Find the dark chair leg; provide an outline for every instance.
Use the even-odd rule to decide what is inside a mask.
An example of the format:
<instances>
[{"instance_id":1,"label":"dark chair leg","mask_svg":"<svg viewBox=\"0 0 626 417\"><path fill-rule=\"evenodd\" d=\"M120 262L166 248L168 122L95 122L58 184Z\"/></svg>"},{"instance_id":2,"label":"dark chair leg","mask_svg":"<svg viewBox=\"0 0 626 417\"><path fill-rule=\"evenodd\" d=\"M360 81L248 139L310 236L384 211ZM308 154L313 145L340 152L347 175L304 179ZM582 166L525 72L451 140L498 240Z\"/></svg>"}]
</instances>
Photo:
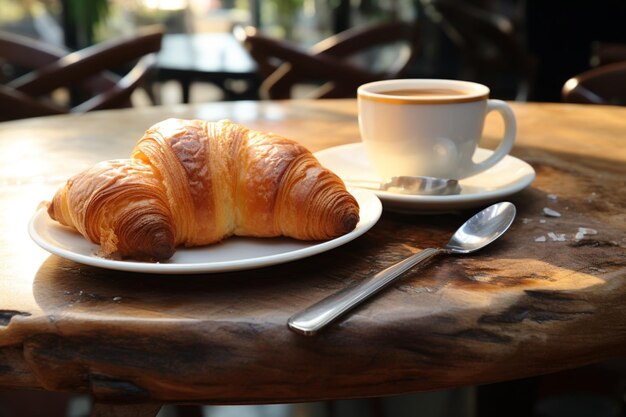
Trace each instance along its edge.
<instances>
[{"instance_id":1,"label":"dark chair leg","mask_svg":"<svg viewBox=\"0 0 626 417\"><path fill-rule=\"evenodd\" d=\"M178 417L203 417L202 405L176 405L176 412Z\"/></svg>"},{"instance_id":2,"label":"dark chair leg","mask_svg":"<svg viewBox=\"0 0 626 417\"><path fill-rule=\"evenodd\" d=\"M162 405L158 403L136 404L108 404L95 402L91 412L90 417L155 417L158 413Z\"/></svg>"}]
</instances>

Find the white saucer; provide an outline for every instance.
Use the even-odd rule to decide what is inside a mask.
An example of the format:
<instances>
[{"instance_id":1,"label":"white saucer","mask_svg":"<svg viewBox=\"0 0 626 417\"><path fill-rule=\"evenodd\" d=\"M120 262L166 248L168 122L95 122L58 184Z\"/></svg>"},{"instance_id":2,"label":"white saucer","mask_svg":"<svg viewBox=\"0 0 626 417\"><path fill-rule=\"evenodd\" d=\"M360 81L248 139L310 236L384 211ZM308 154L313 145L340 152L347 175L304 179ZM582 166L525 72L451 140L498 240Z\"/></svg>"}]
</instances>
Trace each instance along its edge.
<instances>
[{"instance_id":1,"label":"white saucer","mask_svg":"<svg viewBox=\"0 0 626 417\"><path fill-rule=\"evenodd\" d=\"M462 188L461 193L456 195L431 196L408 195L382 191L373 191L381 200L385 209L402 212L417 213L427 213L451 211L480 206L497 201L522 190L530 185L535 177L535 171L529 164L512 156L508 155L491 168L477 175L464 179L459 182ZM354 143L325 149L315 153L319 161L346 181L357 180L380 181L374 172L368 160L362 143ZM478 162L492 155L493 151L478 147L475 157Z\"/></svg>"},{"instance_id":2,"label":"white saucer","mask_svg":"<svg viewBox=\"0 0 626 417\"><path fill-rule=\"evenodd\" d=\"M216 244L193 248L178 248L173 257L165 263L155 263L108 259L97 256L99 246L90 242L74 231L57 223L49 217L45 208L39 209L32 218L29 227L29 232L33 240L44 249L61 257L81 263L98 267L117 270L148 273L173 274L210 273L251 269L284 263L315 255L341 246L364 234L378 221L382 211L381 201L370 191L359 189L350 189L360 206L360 220L355 229L349 233L331 240L319 242L302 241L288 238L256 238L232 237Z\"/></svg>"}]
</instances>

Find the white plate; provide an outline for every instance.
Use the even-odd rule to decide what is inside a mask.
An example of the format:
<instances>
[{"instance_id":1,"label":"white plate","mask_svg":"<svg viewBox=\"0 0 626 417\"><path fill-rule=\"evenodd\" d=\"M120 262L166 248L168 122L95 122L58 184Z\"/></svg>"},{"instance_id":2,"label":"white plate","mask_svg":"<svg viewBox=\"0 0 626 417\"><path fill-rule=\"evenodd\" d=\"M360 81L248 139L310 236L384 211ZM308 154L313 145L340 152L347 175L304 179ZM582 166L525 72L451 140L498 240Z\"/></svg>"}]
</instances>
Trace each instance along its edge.
<instances>
[{"instance_id":1,"label":"white plate","mask_svg":"<svg viewBox=\"0 0 626 417\"><path fill-rule=\"evenodd\" d=\"M485 205L518 192L530 185L535 177L535 171L529 164L512 156L508 155L488 170L474 176L464 179L459 182L462 188L460 194L439 196L424 196L408 195L382 191L373 191L381 199L385 208L394 211L413 213L431 213L451 211ZM380 181L374 172L368 160L362 143L354 143L325 149L314 154L322 164L347 181L352 180ZM478 148L475 157L477 161L485 160L494 151Z\"/></svg>"},{"instance_id":2,"label":"white plate","mask_svg":"<svg viewBox=\"0 0 626 417\"><path fill-rule=\"evenodd\" d=\"M168 262L154 263L105 259L96 255L99 246L90 242L74 231L50 219L45 208L38 210L29 223L29 232L33 240L44 249L61 257L85 264L109 269L150 273L173 274L209 273L250 269L283 263L319 254L347 243L367 232L379 219L382 211L382 205L378 198L370 191L358 189L350 190L360 205L360 221L352 232L334 239L322 242L309 242L286 238L251 238L231 237L217 244L194 248L179 248Z\"/></svg>"}]
</instances>

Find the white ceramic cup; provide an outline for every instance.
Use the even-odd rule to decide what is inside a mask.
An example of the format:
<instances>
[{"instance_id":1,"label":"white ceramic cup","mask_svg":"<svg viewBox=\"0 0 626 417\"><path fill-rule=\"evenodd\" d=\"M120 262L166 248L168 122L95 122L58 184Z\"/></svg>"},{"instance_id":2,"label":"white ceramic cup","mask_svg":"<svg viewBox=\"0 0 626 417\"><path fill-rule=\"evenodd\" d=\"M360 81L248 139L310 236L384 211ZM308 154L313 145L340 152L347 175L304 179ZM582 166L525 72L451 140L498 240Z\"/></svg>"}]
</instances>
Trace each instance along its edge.
<instances>
[{"instance_id":1,"label":"white ceramic cup","mask_svg":"<svg viewBox=\"0 0 626 417\"><path fill-rule=\"evenodd\" d=\"M505 102L488 98L490 90L484 85L466 81L431 79L400 79L373 82L359 86L358 93L359 125L362 139L369 159L381 180L397 176L426 176L442 178L460 179L477 174L493 166L510 152L514 144L516 132L515 114ZM503 117L505 129L503 139L493 154L483 161L474 163L473 157L481 137L486 116L490 111L496 111Z\"/></svg>"}]
</instances>

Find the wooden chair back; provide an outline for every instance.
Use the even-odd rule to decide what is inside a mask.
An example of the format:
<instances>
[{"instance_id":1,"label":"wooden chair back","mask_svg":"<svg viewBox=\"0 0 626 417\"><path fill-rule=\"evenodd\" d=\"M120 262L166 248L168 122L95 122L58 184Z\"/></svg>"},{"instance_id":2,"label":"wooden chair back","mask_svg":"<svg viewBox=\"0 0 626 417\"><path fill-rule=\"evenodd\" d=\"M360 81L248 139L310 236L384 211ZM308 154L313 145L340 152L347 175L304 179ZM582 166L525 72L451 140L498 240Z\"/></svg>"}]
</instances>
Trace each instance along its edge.
<instances>
[{"instance_id":1,"label":"wooden chair back","mask_svg":"<svg viewBox=\"0 0 626 417\"><path fill-rule=\"evenodd\" d=\"M23 70L30 71L47 65L57 60L71 52L68 49L43 42L23 36L4 31L0 31L0 57L2 61Z\"/></svg>"},{"instance_id":2,"label":"wooden chair back","mask_svg":"<svg viewBox=\"0 0 626 417\"><path fill-rule=\"evenodd\" d=\"M289 42L265 36L253 28L245 28L235 33L256 61L263 80L260 90L260 97L268 99L287 99L292 97L293 87L300 82L316 81L322 84L311 93L310 98L336 98L355 97L358 85L377 80L402 77L409 69L419 51L418 27L415 23L399 22L387 23L351 29L326 39L306 51ZM374 58L366 56L377 48L386 48L394 44L400 45L400 54L390 61L388 66L376 68Z\"/></svg>"},{"instance_id":3,"label":"wooden chair back","mask_svg":"<svg viewBox=\"0 0 626 417\"><path fill-rule=\"evenodd\" d=\"M54 115L67 113L66 109L51 102L42 101L20 92L4 85L0 85L0 121L5 121L19 119L29 117Z\"/></svg>"},{"instance_id":4,"label":"wooden chair back","mask_svg":"<svg viewBox=\"0 0 626 417\"><path fill-rule=\"evenodd\" d=\"M155 62L154 54L160 50L161 42L164 32L161 27L152 27L139 30L136 34L97 44L79 51L69 53L57 48L46 46L38 42L11 35L3 34L0 38L0 58L17 66L32 70L6 83L0 91L0 103L4 107L13 104L13 110L0 113L0 119L6 120L72 112L84 112L103 109L127 107L131 106L130 96L150 72ZM50 93L60 88L67 88L72 92L73 102L69 105L60 105L49 100ZM121 77L112 71L122 69L128 73Z\"/></svg>"},{"instance_id":5,"label":"wooden chair back","mask_svg":"<svg viewBox=\"0 0 626 417\"><path fill-rule=\"evenodd\" d=\"M562 91L562 101L572 103L601 104L626 106L626 61L609 64L586 71L571 78L564 85Z\"/></svg>"}]
</instances>

